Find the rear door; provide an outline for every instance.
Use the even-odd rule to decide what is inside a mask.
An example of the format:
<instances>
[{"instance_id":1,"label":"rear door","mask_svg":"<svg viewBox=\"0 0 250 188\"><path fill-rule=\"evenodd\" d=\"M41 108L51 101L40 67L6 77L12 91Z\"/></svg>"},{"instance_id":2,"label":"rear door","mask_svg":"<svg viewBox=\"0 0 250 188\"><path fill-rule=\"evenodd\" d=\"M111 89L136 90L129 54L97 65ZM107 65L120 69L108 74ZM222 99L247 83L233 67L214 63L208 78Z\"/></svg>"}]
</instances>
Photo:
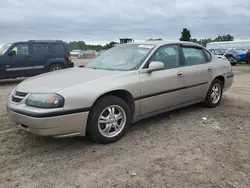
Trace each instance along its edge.
<instances>
[{"instance_id":1,"label":"rear door","mask_svg":"<svg viewBox=\"0 0 250 188\"><path fill-rule=\"evenodd\" d=\"M14 77L24 76L28 76L32 74L33 68L31 56L31 45L30 47L29 43L17 43L12 46L12 47L8 49L7 54L11 51L14 51L15 53L14 55L10 56L7 55L5 59L5 68L7 76Z\"/></svg>"},{"instance_id":2,"label":"rear door","mask_svg":"<svg viewBox=\"0 0 250 188\"><path fill-rule=\"evenodd\" d=\"M48 43L38 42L40 43L32 43L32 60L34 69L34 73L37 74L41 73L46 72L45 68L45 64L48 59L51 58L52 54L50 49Z\"/></svg>"},{"instance_id":3,"label":"rear door","mask_svg":"<svg viewBox=\"0 0 250 188\"><path fill-rule=\"evenodd\" d=\"M194 46L182 46L182 51L184 63L183 76L185 79L185 85L186 91L184 96L187 100L187 102L193 102L191 101L201 100L205 97L209 87L212 81L213 75L213 66L211 62L211 54L203 48Z\"/></svg>"}]
</instances>

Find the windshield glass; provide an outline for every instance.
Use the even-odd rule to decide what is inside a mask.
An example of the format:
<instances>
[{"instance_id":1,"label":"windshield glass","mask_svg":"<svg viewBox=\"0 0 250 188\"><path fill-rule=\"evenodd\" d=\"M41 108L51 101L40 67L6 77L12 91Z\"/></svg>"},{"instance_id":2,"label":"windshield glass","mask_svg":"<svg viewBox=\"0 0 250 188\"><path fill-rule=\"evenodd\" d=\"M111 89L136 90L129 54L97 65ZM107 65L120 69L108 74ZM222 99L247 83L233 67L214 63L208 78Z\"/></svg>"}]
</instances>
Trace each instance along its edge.
<instances>
[{"instance_id":1,"label":"windshield glass","mask_svg":"<svg viewBox=\"0 0 250 188\"><path fill-rule=\"evenodd\" d=\"M3 55L12 44L10 43L8 44L7 44L0 48L0 55Z\"/></svg>"},{"instance_id":2,"label":"windshield glass","mask_svg":"<svg viewBox=\"0 0 250 188\"><path fill-rule=\"evenodd\" d=\"M99 56L89 62L85 67L88 68L102 69L111 70L118 70L125 71L130 70L137 69L150 52L155 46L154 45L126 44L124 45L119 45L108 50L104 52Z\"/></svg>"}]
</instances>

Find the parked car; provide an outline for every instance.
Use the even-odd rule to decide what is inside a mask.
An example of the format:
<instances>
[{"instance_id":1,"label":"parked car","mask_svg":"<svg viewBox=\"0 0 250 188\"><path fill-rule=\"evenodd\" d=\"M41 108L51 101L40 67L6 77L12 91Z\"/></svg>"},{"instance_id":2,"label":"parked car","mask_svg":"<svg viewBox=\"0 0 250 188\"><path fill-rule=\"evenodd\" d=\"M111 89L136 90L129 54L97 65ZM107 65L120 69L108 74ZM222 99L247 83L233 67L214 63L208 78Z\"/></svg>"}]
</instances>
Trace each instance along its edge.
<instances>
[{"instance_id":1,"label":"parked car","mask_svg":"<svg viewBox=\"0 0 250 188\"><path fill-rule=\"evenodd\" d=\"M96 56L97 56L97 52L94 50L86 50L84 53L86 58L92 58Z\"/></svg>"},{"instance_id":2,"label":"parked car","mask_svg":"<svg viewBox=\"0 0 250 188\"><path fill-rule=\"evenodd\" d=\"M249 65L250 63L250 48L249 50L247 50L246 57L246 61Z\"/></svg>"},{"instance_id":3,"label":"parked car","mask_svg":"<svg viewBox=\"0 0 250 188\"><path fill-rule=\"evenodd\" d=\"M228 50L227 52L228 54L232 54L233 56L237 61L238 62L246 62L246 52L247 51L238 49L234 49L232 50Z\"/></svg>"},{"instance_id":4,"label":"parked car","mask_svg":"<svg viewBox=\"0 0 250 188\"><path fill-rule=\"evenodd\" d=\"M213 57L210 52L203 47L197 44L188 42L179 42L150 41L145 43L122 44L112 48L101 55L93 59L85 67L77 67L70 69L42 75L27 79L19 84L13 90L8 98L7 107L8 115L11 121L19 124L19 127L25 130L38 135L59 137L80 136L90 135L92 139L102 143L110 143L119 140L125 133L128 129L130 124L159 114L194 104L202 102L209 107L216 107L220 103L223 92L230 88L233 82L233 74L230 62Z\"/></svg>"},{"instance_id":5,"label":"parked car","mask_svg":"<svg viewBox=\"0 0 250 188\"><path fill-rule=\"evenodd\" d=\"M72 67L75 65L71 61L71 57L69 52L67 43L58 40L52 41L38 41L32 40L25 42L18 42L7 44L2 47L0 51L0 79L14 78L19 77L27 77L37 75L43 73L62 69Z\"/></svg>"},{"instance_id":6,"label":"parked car","mask_svg":"<svg viewBox=\"0 0 250 188\"><path fill-rule=\"evenodd\" d=\"M209 49L209 51L213 54L214 54L215 57L222 59L227 59L233 66L237 64L238 61L237 60L234 56L230 51L229 49Z\"/></svg>"},{"instance_id":7,"label":"parked car","mask_svg":"<svg viewBox=\"0 0 250 188\"><path fill-rule=\"evenodd\" d=\"M78 58L76 59L84 58L84 51L80 50L72 50L70 53L72 58Z\"/></svg>"}]
</instances>

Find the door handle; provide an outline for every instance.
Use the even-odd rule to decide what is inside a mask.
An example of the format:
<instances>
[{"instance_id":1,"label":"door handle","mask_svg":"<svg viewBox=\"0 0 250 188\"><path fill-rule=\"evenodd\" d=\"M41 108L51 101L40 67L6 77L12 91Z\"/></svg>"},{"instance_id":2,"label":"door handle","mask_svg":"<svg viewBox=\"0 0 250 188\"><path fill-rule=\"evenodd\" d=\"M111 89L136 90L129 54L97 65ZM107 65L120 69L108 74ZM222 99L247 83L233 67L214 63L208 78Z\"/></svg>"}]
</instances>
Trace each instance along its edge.
<instances>
[{"instance_id":1,"label":"door handle","mask_svg":"<svg viewBox=\"0 0 250 188\"><path fill-rule=\"evenodd\" d=\"M211 71L212 69L212 67L208 67L208 69L206 70Z\"/></svg>"},{"instance_id":2,"label":"door handle","mask_svg":"<svg viewBox=\"0 0 250 188\"><path fill-rule=\"evenodd\" d=\"M179 77L183 76L183 72L182 71L178 71L180 72L177 72L177 76L181 76Z\"/></svg>"},{"instance_id":3,"label":"door handle","mask_svg":"<svg viewBox=\"0 0 250 188\"><path fill-rule=\"evenodd\" d=\"M29 56L24 56L28 59L31 59L31 56L27 55Z\"/></svg>"}]
</instances>

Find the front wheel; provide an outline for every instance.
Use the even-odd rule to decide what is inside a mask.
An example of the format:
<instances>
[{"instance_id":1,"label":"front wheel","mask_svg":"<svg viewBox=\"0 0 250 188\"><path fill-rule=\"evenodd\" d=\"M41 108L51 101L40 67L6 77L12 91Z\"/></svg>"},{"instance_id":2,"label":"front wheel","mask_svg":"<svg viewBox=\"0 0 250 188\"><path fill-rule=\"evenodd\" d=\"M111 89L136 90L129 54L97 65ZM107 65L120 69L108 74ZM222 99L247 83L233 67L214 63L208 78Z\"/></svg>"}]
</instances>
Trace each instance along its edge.
<instances>
[{"instance_id":1,"label":"front wheel","mask_svg":"<svg viewBox=\"0 0 250 188\"><path fill-rule=\"evenodd\" d=\"M131 113L130 109L128 105L125 101L120 98L113 96L107 96L98 100L91 110L87 128L87 131L90 135L92 139L98 142L103 143L105 144L114 142L120 140L126 132L131 122Z\"/></svg>"},{"instance_id":2,"label":"front wheel","mask_svg":"<svg viewBox=\"0 0 250 188\"><path fill-rule=\"evenodd\" d=\"M215 79L212 83L208 91L206 98L205 105L210 108L212 108L218 106L221 100L223 91L223 84L221 80L217 79Z\"/></svg>"}]
</instances>

